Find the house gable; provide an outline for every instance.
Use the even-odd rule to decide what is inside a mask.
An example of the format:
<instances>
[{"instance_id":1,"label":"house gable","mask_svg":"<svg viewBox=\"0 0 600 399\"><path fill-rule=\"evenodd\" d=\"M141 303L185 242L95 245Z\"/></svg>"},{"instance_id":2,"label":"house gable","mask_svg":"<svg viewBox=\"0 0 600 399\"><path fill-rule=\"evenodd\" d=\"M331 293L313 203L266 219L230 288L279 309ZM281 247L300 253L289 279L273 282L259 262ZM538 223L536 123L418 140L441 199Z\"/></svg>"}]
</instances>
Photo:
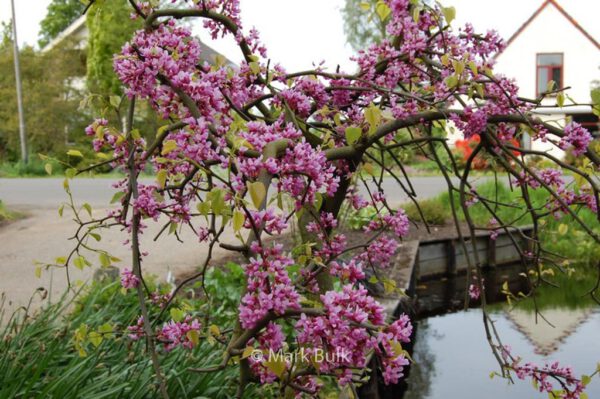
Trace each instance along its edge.
<instances>
[{"instance_id":1,"label":"house gable","mask_svg":"<svg viewBox=\"0 0 600 399\"><path fill-rule=\"evenodd\" d=\"M546 53L563 55L563 82L565 87L570 87L568 94L578 102L583 103L589 102L589 92L592 81L600 78L600 46L597 41L582 28L555 0L546 0L509 40L508 44L504 51L496 57L497 63L495 70L507 76L514 77L520 87L520 95L531 98L536 98L536 55Z\"/></svg>"}]
</instances>

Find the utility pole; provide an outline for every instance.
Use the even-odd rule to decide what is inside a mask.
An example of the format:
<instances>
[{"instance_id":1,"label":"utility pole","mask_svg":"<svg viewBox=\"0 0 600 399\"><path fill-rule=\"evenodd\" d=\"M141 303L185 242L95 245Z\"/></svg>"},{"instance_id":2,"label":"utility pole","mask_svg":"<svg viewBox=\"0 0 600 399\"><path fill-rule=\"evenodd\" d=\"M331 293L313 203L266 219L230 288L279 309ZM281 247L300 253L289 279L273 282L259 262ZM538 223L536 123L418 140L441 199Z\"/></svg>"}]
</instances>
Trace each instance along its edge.
<instances>
[{"instance_id":1,"label":"utility pole","mask_svg":"<svg viewBox=\"0 0 600 399\"><path fill-rule=\"evenodd\" d=\"M28 164L28 157L25 126L23 105L22 98L21 76L20 71L19 52L17 36L17 30L15 14L14 0L11 0L12 14L13 42L15 75L16 81L17 100L18 106L19 128L21 151L21 158L24 164Z\"/></svg>"}]
</instances>

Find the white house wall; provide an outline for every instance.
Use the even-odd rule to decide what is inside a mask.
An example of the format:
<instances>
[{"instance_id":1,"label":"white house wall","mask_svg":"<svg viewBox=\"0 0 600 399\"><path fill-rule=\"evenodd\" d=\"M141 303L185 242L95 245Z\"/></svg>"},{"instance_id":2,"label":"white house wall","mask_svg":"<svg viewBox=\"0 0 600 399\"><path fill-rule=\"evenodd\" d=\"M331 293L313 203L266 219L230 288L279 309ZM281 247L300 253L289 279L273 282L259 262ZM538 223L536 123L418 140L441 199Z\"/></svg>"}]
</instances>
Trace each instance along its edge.
<instances>
[{"instance_id":1,"label":"white house wall","mask_svg":"<svg viewBox=\"0 0 600 399\"><path fill-rule=\"evenodd\" d=\"M591 83L595 80L600 80L600 50L558 10L552 4L548 4L497 58L495 72L515 79L520 89L519 94L524 97L535 98L536 94L536 54L541 53L563 53L563 74L564 86L571 86L567 94L579 103L589 103ZM548 142L544 143L535 140L532 144L533 149L541 151L548 151L555 156L562 157L565 153ZM556 114L550 115L540 114L541 119L562 126L564 119L564 115ZM449 142L453 145L456 140L462 138L462 134L455 130L448 135ZM555 105L555 99L549 98L543 102L548 105ZM518 15L525 21L528 16Z\"/></svg>"},{"instance_id":2,"label":"white house wall","mask_svg":"<svg viewBox=\"0 0 600 399\"><path fill-rule=\"evenodd\" d=\"M541 12L514 40L497 59L495 71L516 79L521 89L520 94L526 97L535 98L536 92L536 53L563 53L563 77L565 86L572 86L568 94L578 102L589 102L590 85L593 80L600 79L600 52L589 39L582 34L574 25L550 3Z\"/></svg>"}]
</instances>

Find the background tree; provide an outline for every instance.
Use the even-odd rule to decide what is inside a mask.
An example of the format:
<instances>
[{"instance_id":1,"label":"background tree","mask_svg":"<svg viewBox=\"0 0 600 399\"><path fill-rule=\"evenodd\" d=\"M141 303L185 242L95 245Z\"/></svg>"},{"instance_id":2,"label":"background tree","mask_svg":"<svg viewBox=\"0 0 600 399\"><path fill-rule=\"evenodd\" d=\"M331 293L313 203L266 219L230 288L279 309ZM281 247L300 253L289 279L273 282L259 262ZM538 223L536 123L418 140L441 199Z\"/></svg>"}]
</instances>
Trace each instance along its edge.
<instances>
[{"instance_id":1,"label":"background tree","mask_svg":"<svg viewBox=\"0 0 600 399\"><path fill-rule=\"evenodd\" d=\"M48 11L46 16L40 23L40 29L38 43L41 49L46 46L49 42L57 36L82 14L85 8L85 4L80 0L52 0L47 9Z\"/></svg>"},{"instance_id":2,"label":"background tree","mask_svg":"<svg viewBox=\"0 0 600 399\"><path fill-rule=\"evenodd\" d=\"M130 39L134 31L140 28L141 23L130 21L131 9L126 1L118 0L106 0L91 6L87 15L87 24L89 31L87 70L87 84L91 93L105 95L122 95L121 85L113 70L113 55L118 53L125 42Z\"/></svg>"},{"instance_id":3,"label":"background tree","mask_svg":"<svg viewBox=\"0 0 600 399\"><path fill-rule=\"evenodd\" d=\"M28 143L31 153L50 153L63 154L68 143L89 141L82 135L74 135L74 131L83 130L85 115L77 109L81 98L81 87L77 85L76 79L85 73L85 65L80 52L57 48L47 53L41 53L30 47L26 47L21 50L21 67L26 123L28 130ZM0 125L0 160L5 161L16 161L18 157L19 140L15 82L14 75L12 45L10 37L4 35L0 48Z\"/></svg>"},{"instance_id":4,"label":"background tree","mask_svg":"<svg viewBox=\"0 0 600 399\"><path fill-rule=\"evenodd\" d=\"M375 43L379 43L385 35L385 28L387 24L387 20L375 17L375 13L378 7L378 4L383 3L379 0L346 0L342 13L344 21L344 28L347 38L348 43L356 50L364 49L369 45Z\"/></svg>"}]
</instances>

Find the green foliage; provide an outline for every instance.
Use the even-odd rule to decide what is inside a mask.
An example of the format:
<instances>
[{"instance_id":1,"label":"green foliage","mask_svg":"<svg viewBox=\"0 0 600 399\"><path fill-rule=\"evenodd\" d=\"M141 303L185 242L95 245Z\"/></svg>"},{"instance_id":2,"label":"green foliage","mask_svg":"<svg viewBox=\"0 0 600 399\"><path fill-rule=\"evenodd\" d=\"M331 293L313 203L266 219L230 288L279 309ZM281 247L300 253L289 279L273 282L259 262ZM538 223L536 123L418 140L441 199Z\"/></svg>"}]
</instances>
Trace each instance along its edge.
<instances>
[{"instance_id":1,"label":"green foliage","mask_svg":"<svg viewBox=\"0 0 600 399\"><path fill-rule=\"evenodd\" d=\"M21 214L11 211L5 207L4 203L0 200L0 224L4 222L12 220L19 217L20 215Z\"/></svg>"},{"instance_id":2,"label":"green foliage","mask_svg":"<svg viewBox=\"0 0 600 399\"><path fill-rule=\"evenodd\" d=\"M134 22L130 20L131 9L126 1L118 0L97 0L89 10L87 16L87 24L89 31L87 73L88 87L92 93L107 95L115 94L120 95L122 91L121 85L113 70L113 55L119 52L124 43L131 38L134 31L140 28L142 22Z\"/></svg>"},{"instance_id":3,"label":"green foliage","mask_svg":"<svg viewBox=\"0 0 600 399\"><path fill-rule=\"evenodd\" d=\"M41 49L48 44L48 43L57 36L81 15L85 8L85 4L80 0L52 0L47 9L47 13L43 20L40 23L40 29L38 43Z\"/></svg>"},{"instance_id":4,"label":"green foliage","mask_svg":"<svg viewBox=\"0 0 600 399\"><path fill-rule=\"evenodd\" d=\"M342 13L344 21L344 28L347 38L347 42L356 50L367 48L371 44L380 42L385 35L385 29L388 16L387 17L385 11L381 6L379 0L346 0ZM385 15L387 18L380 18Z\"/></svg>"},{"instance_id":5,"label":"green foliage","mask_svg":"<svg viewBox=\"0 0 600 399\"><path fill-rule=\"evenodd\" d=\"M245 284L245 275L242 267L236 263L229 262L222 268L213 268L208 271L205 281L205 286L208 299L212 304L211 309L216 309L215 316L222 326L224 322L229 324L235 319L237 312L237 307L240 302L241 297L239 288Z\"/></svg>"},{"instance_id":6,"label":"green foliage","mask_svg":"<svg viewBox=\"0 0 600 399\"><path fill-rule=\"evenodd\" d=\"M118 282L108 283L94 283L88 291L76 300L73 312L65 313L70 303L64 299L58 303L50 305L33 318L17 317L1 328L0 336L0 397L50 397L61 398L74 397L97 398L145 398L158 396L149 356L145 352L144 340L134 342L122 334L123 329L137 320L139 309L135 294L123 293ZM168 390L171 397L200 397L223 398L231 397L235 394L237 371L235 367L212 373L194 373L189 371L188 367L204 367L219 363L222 349L201 339L200 343L192 352L179 348L160 354L163 370L168 376ZM81 346L82 352L78 351L76 344Z\"/></svg>"},{"instance_id":7,"label":"green foliage","mask_svg":"<svg viewBox=\"0 0 600 399\"><path fill-rule=\"evenodd\" d=\"M0 177L22 177L43 176L47 176L48 174L45 166L48 162L40 160L38 157L31 157L27 165L21 162L7 162L0 164ZM63 171L63 165L55 161L51 161L50 163L53 175L61 174Z\"/></svg>"},{"instance_id":8,"label":"green foliage","mask_svg":"<svg viewBox=\"0 0 600 399\"><path fill-rule=\"evenodd\" d=\"M368 206L356 211L352 211L349 215L345 222L348 227L354 230L360 230L370 222L377 214L377 210L372 206Z\"/></svg>"},{"instance_id":9,"label":"green foliage","mask_svg":"<svg viewBox=\"0 0 600 399\"><path fill-rule=\"evenodd\" d=\"M585 266L592 264L600 258L600 247L569 214L560 219L556 219L551 215L542 218L540 230L540 239L544 248L569 260ZM504 223L513 223L518 226L528 225L532 223L531 219L524 208L524 202L519 189L512 190L501 182L497 185L492 181L477 185L477 193L489 200L510 206L489 204ZM482 203L476 203L468 208L470 215L477 226L487 227L492 216ZM586 208L574 206L573 210L583 222L597 234L600 234L600 223L593 212ZM549 201L549 195L544 189L530 190L531 202L535 208L541 208ZM450 209L449 194L445 193L434 199L447 209ZM460 220L465 220L461 209L457 209ZM460 204L459 196L455 193L455 204Z\"/></svg>"},{"instance_id":10,"label":"green foliage","mask_svg":"<svg viewBox=\"0 0 600 399\"><path fill-rule=\"evenodd\" d=\"M84 62L79 51L66 51L60 47L46 53L40 53L28 46L21 51L21 73L24 98L24 110L29 150L31 154L42 153L64 154L68 145L79 142L89 146L82 134L87 118L78 108L80 93L76 86L72 84L70 79L84 74ZM4 40L0 46L0 122L2 126L0 130L0 162L14 162L20 158L19 126L17 108L12 46L10 41Z\"/></svg>"},{"instance_id":11,"label":"green foliage","mask_svg":"<svg viewBox=\"0 0 600 399\"><path fill-rule=\"evenodd\" d=\"M540 238L543 248L561 256L570 261L575 262L585 267L591 265L600 258L600 247L569 214L560 219L556 219L551 214L540 220ZM512 190L500 182L496 185L493 180L477 185L477 193L487 199L491 208L501 221L516 226L530 225L532 221L524 206L524 202L519 189ZM428 224L441 225L449 223L452 217L449 193L444 193L436 197L418 202L425 220ZM357 212L352 212L347 219L347 226L353 229L360 229L371 221L376 215L375 208L367 207ZM478 202L468 207L469 214L475 225L484 228L489 228L489 221L493 216L482 203ZM600 225L595 214L587 208L573 206L573 210L583 222L597 234L600 234ZM549 199L549 195L543 188L529 191L531 202L535 208L543 208ZM416 206L411 202L401 206L411 219L418 222L422 220ZM454 193L454 201L459 221L465 222L465 218L460 203L460 197L458 193Z\"/></svg>"},{"instance_id":12,"label":"green foliage","mask_svg":"<svg viewBox=\"0 0 600 399\"><path fill-rule=\"evenodd\" d=\"M413 202L409 203L403 206L403 208L410 219L414 221L419 221L423 220L431 225L443 225L452 217L450 208L448 207L440 201L435 199L427 199L422 201L418 202L421 211L423 215L421 216L417 207Z\"/></svg>"}]
</instances>

